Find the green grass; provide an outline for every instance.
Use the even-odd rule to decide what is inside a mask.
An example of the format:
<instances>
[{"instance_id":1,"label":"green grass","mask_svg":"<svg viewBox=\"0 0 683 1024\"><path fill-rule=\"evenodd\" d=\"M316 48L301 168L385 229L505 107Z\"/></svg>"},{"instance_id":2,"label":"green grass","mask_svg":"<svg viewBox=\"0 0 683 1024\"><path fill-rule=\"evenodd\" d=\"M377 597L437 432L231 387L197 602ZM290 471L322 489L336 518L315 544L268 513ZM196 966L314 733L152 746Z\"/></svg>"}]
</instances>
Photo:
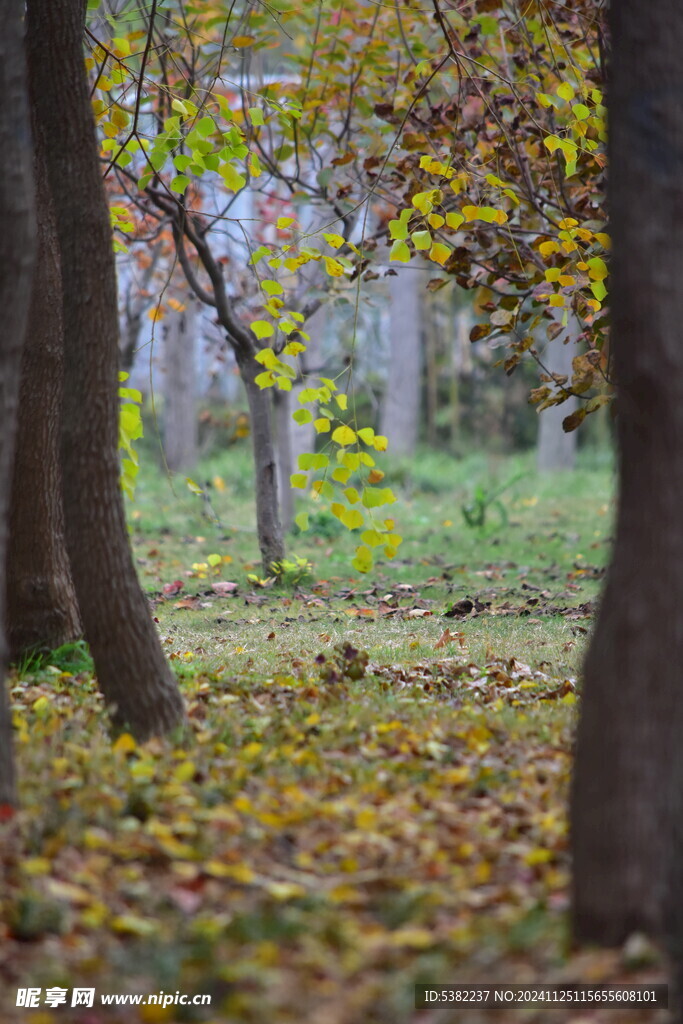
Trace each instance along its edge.
<instances>
[{"instance_id":1,"label":"green grass","mask_svg":"<svg viewBox=\"0 0 683 1024\"><path fill-rule=\"evenodd\" d=\"M23 799L0 890L9 999L3 1020L51 1021L13 1008L15 985L95 985L100 992L211 992L212 1011L106 1011L108 1021L313 1022L399 1024L421 1019L412 1009L414 982L547 980L567 962L568 868L566 802L580 665L609 547L612 520L610 468L592 455L576 473L539 478L528 458L494 460L478 454L460 462L429 453L387 472L400 500L393 510L405 539L397 557L361 579L349 567L354 542L322 508L315 517L320 530L290 538L289 550L313 562L312 577L295 587L253 588L246 577L258 565L248 452L234 448L192 474L199 483L210 481L211 514L198 496L145 467L130 520L137 564L187 704L191 730L180 746L159 739L139 748L126 736L113 745L83 650L57 652L44 663L26 663L11 681ZM460 512L478 487L493 489L522 474L504 494L505 527L472 530ZM218 580L239 585L228 597L212 590ZM449 615L455 604L469 599L474 607L468 614ZM214 553L231 560L198 569ZM444 1011L438 1020L463 1020Z\"/></svg>"}]
</instances>

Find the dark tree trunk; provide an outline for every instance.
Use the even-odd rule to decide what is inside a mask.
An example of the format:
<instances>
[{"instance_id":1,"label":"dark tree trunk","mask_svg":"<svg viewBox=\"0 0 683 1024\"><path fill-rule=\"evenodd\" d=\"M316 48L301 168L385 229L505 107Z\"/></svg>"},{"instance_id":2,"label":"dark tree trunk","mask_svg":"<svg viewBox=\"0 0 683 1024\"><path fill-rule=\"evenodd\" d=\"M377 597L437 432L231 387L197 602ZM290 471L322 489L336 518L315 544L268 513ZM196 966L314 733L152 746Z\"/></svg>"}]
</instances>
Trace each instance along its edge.
<instances>
[{"instance_id":1,"label":"dark tree trunk","mask_svg":"<svg viewBox=\"0 0 683 1024\"><path fill-rule=\"evenodd\" d=\"M79 0L28 0L29 63L36 103L36 117L46 135L48 180L55 202L61 258L65 351L65 377L62 449L63 481L67 545L86 637L92 652L99 684L116 725L130 729L139 739L168 730L184 720L183 700L165 659L131 559L119 481L117 371L118 355L117 293L109 218L102 181L82 52L85 4Z\"/></svg>"},{"instance_id":2,"label":"dark tree trunk","mask_svg":"<svg viewBox=\"0 0 683 1024\"><path fill-rule=\"evenodd\" d=\"M282 527L280 522L275 452L271 428L271 396L268 390L262 390L255 382L255 378L263 369L250 352L244 353L237 351L237 359L240 372L246 391L249 408L255 471L257 530L264 573L272 572L272 562L281 562L284 557L284 547Z\"/></svg>"},{"instance_id":3,"label":"dark tree trunk","mask_svg":"<svg viewBox=\"0 0 683 1024\"><path fill-rule=\"evenodd\" d=\"M10 712L5 684L7 649L5 634L5 565L9 495L14 446L22 348L27 324L35 250L35 231L29 110L24 53L23 28L24 0L4 0L0 7L0 147L3 158L3 169L0 175L0 373L0 806L15 803L16 796Z\"/></svg>"},{"instance_id":4,"label":"dark tree trunk","mask_svg":"<svg viewBox=\"0 0 683 1024\"><path fill-rule=\"evenodd\" d=\"M28 650L38 648L51 650L80 636L81 627L64 534L60 453L61 405L63 394L63 346L60 261L54 208L47 180L44 142L39 126L33 123L36 220L38 228L38 248L28 325L22 358L19 410L10 512L7 570L7 632L11 659L17 659Z\"/></svg>"},{"instance_id":5,"label":"dark tree trunk","mask_svg":"<svg viewBox=\"0 0 683 1024\"><path fill-rule=\"evenodd\" d=\"M620 451L620 489L615 549L600 613L586 662L572 799L573 925L577 939L616 945L635 929L661 937L667 893L668 860L672 844L672 807L680 804L681 781L673 770L675 753L683 741L681 665L683 661L683 287L683 10L677 0L646 5L637 0L620 0L611 6L613 58L610 97L610 201L613 260L610 284L615 365L618 382L618 436Z\"/></svg>"}]
</instances>

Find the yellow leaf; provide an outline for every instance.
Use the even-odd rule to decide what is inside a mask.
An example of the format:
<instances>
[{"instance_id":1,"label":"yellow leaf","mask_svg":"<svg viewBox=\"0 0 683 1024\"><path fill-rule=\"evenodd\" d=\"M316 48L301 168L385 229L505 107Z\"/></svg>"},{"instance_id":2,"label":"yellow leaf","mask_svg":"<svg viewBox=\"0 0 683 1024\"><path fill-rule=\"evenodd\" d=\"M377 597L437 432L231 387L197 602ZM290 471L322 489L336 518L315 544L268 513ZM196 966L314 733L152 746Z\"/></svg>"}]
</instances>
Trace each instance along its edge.
<instances>
[{"instance_id":1,"label":"yellow leaf","mask_svg":"<svg viewBox=\"0 0 683 1024\"><path fill-rule=\"evenodd\" d=\"M455 212L451 212L446 215L446 222L447 226L456 230L463 223L465 219L461 213Z\"/></svg>"},{"instance_id":2,"label":"yellow leaf","mask_svg":"<svg viewBox=\"0 0 683 1024\"><path fill-rule=\"evenodd\" d=\"M174 770L172 774L173 779L178 782L186 782L192 779L195 775L196 769L194 762L190 761L185 761L177 766Z\"/></svg>"},{"instance_id":3,"label":"yellow leaf","mask_svg":"<svg viewBox=\"0 0 683 1024\"><path fill-rule=\"evenodd\" d=\"M420 949L428 948L436 943L436 938L431 932L424 928L414 927L406 927L398 929L391 933L390 938L390 942L392 946Z\"/></svg>"},{"instance_id":4,"label":"yellow leaf","mask_svg":"<svg viewBox=\"0 0 683 1024\"><path fill-rule=\"evenodd\" d=\"M332 257L323 256L326 272L333 277L340 277L344 275L344 267L340 262Z\"/></svg>"},{"instance_id":5,"label":"yellow leaf","mask_svg":"<svg viewBox=\"0 0 683 1024\"><path fill-rule=\"evenodd\" d=\"M356 433L349 427L345 425L335 428L335 430L332 434L332 440L337 444L343 447L351 444L356 441Z\"/></svg>"},{"instance_id":6,"label":"yellow leaf","mask_svg":"<svg viewBox=\"0 0 683 1024\"><path fill-rule=\"evenodd\" d=\"M276 899L282 901L298 898L306 895L306 889L301 885L296 883L286 882L268 881L264 887L268 893Z\"/></svg>"},{"instance_id":7,"label":"yellow leaf","mask_svg":"<svg viewBox=\"0 0 683 1024\"><path fill-rule=\"evenodd\" d=\"M263 748L263 744L258 742L252 741L244 746L242 749L242 756L248 760L252 760L258 756Z\"/></svg>"},{"instance_id":8,"label":"yellow leaf","mask_svg":"<svg viewBox=\"0 0 683 1024\"><path fill-rule=\"evenodd\" d=\"M442 243L434 243L429 252L429 258L440 265L443 266L450 256L452 251L449 246L445 245Z\"/></svg>"},{"instance_id":9,"label":"yellow leaf","mask_svg":"<svg viewBox=\"0 0 683 1024\"><path fill-rule=\"evenodd\" d=\"M137 744L129 732L122 732L112 748L117 754L130 754L137 749Z\"/></svg>"},{"instance_id":10,"label":"yellow leaf","mask_svg":"<svg viewBox=\"0 0 683 1024\"><path fill-rule=\"evenodd\" d=\"M49 874L52 867L51 861L46 858L39 857L27 858L22 863L22 870L27 874L31 876L40 876Z\"/></svg>"},{"instance_id":11,"label":"yellow leaf","mask_svg":"<svg viewBox=\"0 0 683 1024\"><path fill-rule=\"evenodd\" d=\"M356 529L363 525L364 521L363 513L356 509L344 509L342 513L339 517L342 523L350 530Z\"/></svg>"},{"instance_id":12,"label":"yellow leaf","mask_svg":"<svg viewBox=\"0 0 683 1024\"><path fill-rule=\"evenodd\" d=\"M252 331L259 340L267 337L271 337L274 333L274 328L272 324L267 321L261 320L254 320L250 325Z\"/></svg>"},{"instance_id":13,"label":"yellow leaf","mask_svg":"<svg viewBox=\"0 0 683 1024\"><path fill-rule=\"evenodd\" d=\"M360 545L357 549L352 564L359 572L364 573L368 572L372 569L373 563L372 551L366 545Z\"/></svg>"},{"instance_id":14,"label":"yellow leaf","mask_svg":"<svg viewBox=\"0 0 683 1024\"><path fill-rule=\"evenodd\" d=\"M237 48L242 48L250 46L256 41L256 37L249 35L236 35L231 41L231 45Z\"/></svg>"},{"instance_id":15,"label":"yellow leaf","mask_svg":"<svg viewBox=\"0 0 683 1024\"><path fill-rule=\"evenodd\" d=\"M131 914L116 916L111 923L112 930L118 933L147 937L155 934L157 930L157 926L156 922L144 919Z\"/></svg>"}]
</instances>

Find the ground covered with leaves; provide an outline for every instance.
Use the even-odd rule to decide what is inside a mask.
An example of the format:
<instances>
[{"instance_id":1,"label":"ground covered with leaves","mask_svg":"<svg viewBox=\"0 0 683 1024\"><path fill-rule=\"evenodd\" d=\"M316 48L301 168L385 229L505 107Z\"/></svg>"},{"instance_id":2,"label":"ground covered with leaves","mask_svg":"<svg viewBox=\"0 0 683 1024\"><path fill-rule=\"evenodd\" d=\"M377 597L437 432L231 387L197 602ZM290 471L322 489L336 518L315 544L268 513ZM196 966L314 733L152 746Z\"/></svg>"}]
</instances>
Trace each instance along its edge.
<instances>
[{"instance_id":1,"label":"ground covered with leaves","mask_svg":"<svg viewBox=\"0 0 683 1024\"><path fill-rule=\"evenodd\" d=\"M323 507L311 515L311 533L291 539L295 557L280 587L259 576L251 527L247 463L239 455L232 464L206 465L201 497L152 475L143 481L131 517L138 568L187 702L191 731L179 742L155 740L140 747L125 733L112 742L86 649L78 645L17 667L10 681L21 776L21 811L3 829L0 944L3 1020L27 1022L189 1021L336 1024L469 1021L615 1021L614 1011L415 1011L414 984L662 980L661 970L637 940L621 952L572 954L568 941L568 843L566 808L581 659L610 545L610 471L594 467L560 479L538 479L528 467L476 527L467 524L472 501L517 475L520 467L480 460L396 468L393 484L403 496L396 514L406 540L397 558L360 579L349 567L353 544ZM98 993L200 993L212 995L211 1007L16 1008L19 987L95 987ZM628 1020L657 1020L651 1010Z\"/></svg>"}]
</instances>

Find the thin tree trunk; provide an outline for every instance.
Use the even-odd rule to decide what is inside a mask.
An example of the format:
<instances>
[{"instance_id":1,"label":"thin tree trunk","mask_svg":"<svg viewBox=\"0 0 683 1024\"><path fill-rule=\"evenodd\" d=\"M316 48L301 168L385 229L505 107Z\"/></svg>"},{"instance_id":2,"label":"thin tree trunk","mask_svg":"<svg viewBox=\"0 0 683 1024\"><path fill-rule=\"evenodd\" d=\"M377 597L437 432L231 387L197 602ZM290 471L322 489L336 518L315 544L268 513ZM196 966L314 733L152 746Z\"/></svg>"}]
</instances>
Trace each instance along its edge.
<instances>
[{"instance_id":1,"label":"thin tree trunk","mask_svg":"<svg viewBox=\"0 0 683 1024\"><path fill-rule=\"evenodd\" d=\"M315 451L316 432L312 422L297 424L292 417L292 411L301 407L298 402L299 395L309 385L308 374L315 376L322 372L323 358L322 347L326 318L330 314L326 306L321 306L306 320L306 330L310 335L306 350L301 356L299 365L302 371L302 377L289 392L272 388L274 412L273 420L281 520L285 531L290 530L293 524L295 511L295 493L290 484L290 476L298 470L298 459L301 454Z\"/></svg>"},{"instance_id":2,"label":"thin tree trunk","mask_svg":"<svg viewBox=\"0 0 683 1024\"><path fill-rule=\"evenodd\" d=\"M271 397L269 391L261 389L254 381L262 369L251 353L238 350L236 354L242 380L246 391L249 408L255 472L257 530L264 573L272 572L272 564L284 559L284 545L279 513L276 462L271 426Z\"/></svg>"},{"instance_id":3,"label":"thin tree trunk","mask_svg":"<svg viewBox=\"0 0 683 1024\"><path fill-rule=\"evenodd\" d=\"M290 397L290 393L276 388L272 390L273 404L273 415L274 439L277 468L278 489L281 521L284 531L289 531L292 527L294 519L294 497L290 482L291 475L294 471L294 458L292 448L292 427L293 423Z\"/></svg>"},{"instance_id":4,"label":"thin tree trunk","mask_svg":"<svg viewBox=\"0 0 683 1024\"><path fill-rule=\"evenodd\" d=\"M129 546L119 480L117 375L118 371L118 326L116 282L110 228L82 54L82 38L85 5L78 0L28 0L29 65L39 121L45 131L49 183L56 205L62 272L65 352L65 381L62 450L65 519L68 549L86 636L93 655L99 684L116 725L130 729L139 739L168 730L184 720L183 703L176 682L164 658L147 603L137 580Z\"/></svg>"},{"instance_id":5,"label":"thin tree trunk","mask_svg":"<svg viewBox=\"0 0 683 1024\"><path fill-rule=\"evenodd\" d=\"M422 328L420 310L420 290L424 282L422 273L413 269L399 269L396 275L389 278L390 325L390 362L388 379L381 414L381 433L388 437L392 454L399 456L409 456L414 452L418 437L420 402L420 381Z\"/></svg>"},{"instance_id":6,"label":"thin tree trunk","mask_svg":"<svg viewBox=\"0 0 683 1024\"><path fill-rule=\"evenodd\" d=\"M20 399L10 512L10 537L7 565L7 631L11 658L16 659L32 648L51 650L81 635L81 625L65 542L60 457L61 406L63 394L63 345L60 260L55 215L47 178L44 141L39 126L33 123L35 195L38 236L38 249L26 337L22 358Z\"/></svg>"},{"instance_id":7,"label":"thin tree trunk","mask_svg":"<svg viewBox=\"0 0 683 1024\"><path fill-rule=\"evenodd\" d=\"M171 312L167 315L164 339L164 453L169 469L191 472L196 464L198 456L198 426L196 396L195 348L196 308L194 297L188 295L185 299L185 309Z\"/></svg>"},{"instance_id":8,"label":"thin tree trunk","mask_svg":"<svg viewBox=\"0 0 683 1024\"><path fill-rule=\"evenodd\" d=\"M454 287L452 299L452 304L455 309L451 370L450 446L452 451L457 450L459 444L461 432L461 403L460 398L461 380L465 373L470 356L469 350L471 346L469 339L469 332L471 325L471 315L469 309L459 308L457 304L457 294Z\"/></svg>"},{"instance_id":9,"label":"thin tree trunk","mask_svg":"<svg viewBox=\"0 0 683 1024\"><path fill-rule=\"evenodd\" d=\"M614 555L595 632L586 661L572 798L573 926L578 939L616 945L634 930L662 936L665 903L674 904L681 929L681 849L676 849L678 886L670 896L667 883L673 825L680 841L683 780L672 769L683 738L683 518L683 288L683 10L675 0L646 5L637 0L621 0L611 6L613 58L610 104L610 200L613 258L610 286L615 366L618 383L618 434L620 453L620 490Z\"/></svg>"},{"instance_id":10,"label":"thin tree trunk","mask_svg":"<svg viewBox=\"0 0 683 1024\"><path fill-rule=\"evenodd\" d=\"M5 633L5 564L9 494L14 445L22 347L26 331L35 253L35 230L29 109L24 52L23 27L24 3L20 0L6 0L0 6L0 94L3 98L0 114L0 148L4 163L0 181L0 344L0 805L12 805L17 799L12 743L11 719L5 683L7 652Z\"/></svg>"},{"instance_id":11,"label":"thin tree trunk","mask_svg":"<svg viewBox=\"0 0 683 1024\"><path fill-rule=\"evenodd\" d=\"M574 469L576 460L576 448L577 436L575 431L565 432L562 425L565 418L577 409L578 399L573 396L559 406L552 406L542 411L538 417L537 454L537 467L540 473ZM551 375L566 375L571 382L572 370L572 361L577 352L576 339L578 332L575 317L571 322L574 330L570 332L570 341L564 345L560 338L548 343L541 357L543 365Z\"/></svg>"},{"instance_id":12,"label":"thin tree trunk","mask_svg":"<svg viewBox=\"0 0 683 1024\"><path fill-rule=\"evenodd\" d=\"M425 296L420 304L422 325L422 346L424 351L425 371L425 409L426 437L428 446L434 448L437 444L438 391L439 385L438 358L438 310L432 296L428 302Z\"/></svg>"}]
</instances>

